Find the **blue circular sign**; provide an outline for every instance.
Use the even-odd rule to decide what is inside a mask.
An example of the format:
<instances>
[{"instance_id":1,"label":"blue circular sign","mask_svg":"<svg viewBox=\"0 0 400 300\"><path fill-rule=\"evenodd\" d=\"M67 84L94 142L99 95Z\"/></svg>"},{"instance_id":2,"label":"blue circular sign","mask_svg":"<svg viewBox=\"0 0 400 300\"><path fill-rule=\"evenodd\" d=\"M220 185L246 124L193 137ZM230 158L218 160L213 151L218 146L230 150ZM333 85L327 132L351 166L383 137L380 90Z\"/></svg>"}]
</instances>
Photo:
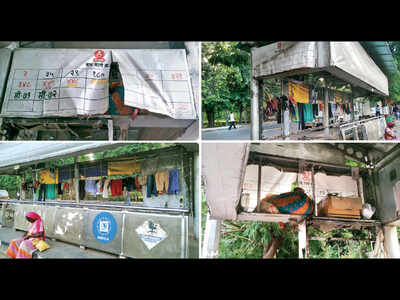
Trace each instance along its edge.
<instances>
[{"instance_id":1,"label":"blue circular sign","mask_svg":"<svg viewBox=\"0 0 400 300\"><path fill-rule=\"evenodd\" d=\"M95 217L93 222L92 225L92 230L94 235L96 239L97 240L103 243L107 243L111 242L114 238L117 232L117 223L113 215L107 212L101 212Z\"/></svg>"}]
</instances>

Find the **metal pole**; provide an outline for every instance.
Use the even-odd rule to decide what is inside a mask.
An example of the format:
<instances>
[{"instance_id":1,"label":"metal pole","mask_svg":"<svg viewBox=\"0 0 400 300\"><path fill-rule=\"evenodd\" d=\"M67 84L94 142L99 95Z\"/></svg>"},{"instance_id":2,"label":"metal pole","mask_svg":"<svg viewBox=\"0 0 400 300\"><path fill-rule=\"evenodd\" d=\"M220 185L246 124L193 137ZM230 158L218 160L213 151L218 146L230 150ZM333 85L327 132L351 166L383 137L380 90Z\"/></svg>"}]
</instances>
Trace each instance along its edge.
<instances>
[{"instance_id":1,"label":"metal pole","mask_svg":"<svg viewBox=\"0 0 400 300\"><path fill-rule=\"evenodd\" d=\"M79 191L79 180L80 178L78 166L78 158L76 155L74 158L74 172L75 186L76 202L78 203L80 202Z\"/></svg>"},{"instance_id":2,"label":"metal pole","mask_svg":"<svg viewBox=\"0 0 400 300\"><path fill-rule=\"evenodd\" d=\"M108 139L109 141L113 141L113 120L111 119L109 120L108 121Z\"/></svg>"},{"instance_id":3,"label":"metal pole","mask_svg":"<svg viewBox=\"0 0 400 300\"><path fill-rule=\"evenodd\" d=\"M397 227L395 226L383 226L384 238L384 247L389 258L400 258L400 253L399 242L397 232Z\"/></svg>"},{"instance_id":4,"label":"metal pole","mask_svg":"<svg viewBox=\"0 0 400 300\"><path fill-rule=\"evenodd\" d=\"M306 258L307 254L307 253L306 249L307 245L306 221L304 219L302 222L298 224L298 252L299 258Z\"/></svg>"},{"instance_id":5,"label":"metal pole","mask_svg":"<svg viewBox=\"0 0 400 300\"><path fill-rule=\"evenodd\" d=\"M312 170L311 168L312 176L312 190L314 205L314 216L318 216L317 209L317 202L315 190L315 176L314 165L312 165Z\"/></svg>"},{"instance_id":6,"label":"metal pole","mask_svg":"<svg viewBox=\"0 0 400 300\"><path fill-rule=\"evenodd\" d=\"M260 160L258 167L258 177L257 194L257 206L256 210L258 213L260 209L261 195L261 189L262 165L261 161Z\"/></svg>"},{"instance_id":7,"label":"metal pole","mask_svg":"<svg viewBox=\"0 0 400 300\"><path fill-rule=\"evenodd\" d=\"M286 118L285 117L285 113L288 117L289 115L289 107L287 107L286 111L285 109L284 111L282 107L281 114L281 120L282 136L285 138L283 139L287 139L288 136L290 136L290 131L291 127L290 123L290 117ZM288 81L286 80L281 80L281 93L282 97L284 95L288 97L289 99L289 88Z\"/></svg>"},{"instance_id":8,"label":"metal pole","mask_svg":"<svg viewBox=\"0 0 400 300\"><path fill-rule=\"evenodd\" d=\"M351 100L351 121L353 122L355 121L354 106L353 88L353 87L350 83L351 96L350 94Z\"/></svg>"},{"instance_id":9,"label":"metal pole","mask_svg":"<svg viewBox=\"0 0 400 300\"><path fill-rule=\"evenodd\" d=\"M218 255L219 244L220 236L221 220L214 220L210 219L209 213L207 213L205 230L204 235L204 239L202 253L202 257L205 258L216 258Z\"/></svg>"},{"instance_id":10,"label":"metal pole","mask_svg":"<svg viewBox=\"0 0 400 300\"><path fill-rule=\"evenodd\" d=\"M250 86L251 108L251 140L259 140L260 135L259 128L259 95L259 82L253 75L253 48L251 51L251 69Z\"/></svg>"},{"instance_id":11,"label":"metal pole","mask_svg":"<svg viewBox=\"0 0 400 300\"><path fill-rule=\"evenodd\" d=\"M197 239L199 239L200 221L199 221L201 209L200 202L200 167L199 152L195 152L194 155L194 208L194 213L193 211L194 219L194 234Z\"/></svg>"},{"instance_id":12,"label":"metal pole","mask_svg":"<svg viewBox=\"0 0 400 300\"><path fill-rule=\"evenodd\" d=\"M263 102L264 88L264 84L263 80L261 80L257 83L259 83L258 88L258 98L259 98L258 102L259 106L258 111L259 131L259 135L258 139L261 140L263 139L263 114Z\"/></svg>"},{"instance_id":13,"label":"metal pole","mask_svg":"<svg viewBox=\"0 0 400 300\"><path fill-rule=\"evenodd\" d=\"M325 138L329 138L330 133L329 132L329 95L327 87L328 87L328 83L327 78L324 78L325 83L324 96L324 113L323 118L324 134Z\"/></svg>"}]
</instances>

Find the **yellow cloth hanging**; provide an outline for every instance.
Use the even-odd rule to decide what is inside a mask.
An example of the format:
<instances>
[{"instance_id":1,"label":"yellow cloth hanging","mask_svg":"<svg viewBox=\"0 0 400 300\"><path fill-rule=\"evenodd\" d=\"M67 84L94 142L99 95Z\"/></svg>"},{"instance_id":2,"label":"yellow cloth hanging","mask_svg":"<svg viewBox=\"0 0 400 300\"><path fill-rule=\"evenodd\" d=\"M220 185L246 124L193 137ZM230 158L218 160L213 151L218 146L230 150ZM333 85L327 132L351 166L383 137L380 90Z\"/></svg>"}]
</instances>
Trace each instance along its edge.
<instances>
[{"instance_id":1,"label":"yellow cloth hanging","mask_svg":"<svg viewBox=\"0 0 400 300\"><path fill-rule=\"evenodd\" d=\"M334 95L334 102L337 103L342 103L343 99L342 100L342 95L338 94L340 93L335 92Z\"/></svg>"},{"instance_id":2,"label":"yellow cloth hanging","mask_svg":"<svg viewBox=\"0 0 400 300\"><path fill-rule=\"evenodd\" d=\"M309 98L309 91L308 87L303 85L294 83L292 82L288 82L289 96L292 96L294 100L298 103L310 103Z\"/></svg>"},{"instance_id":3,"label":"yellow cloth hanging","mask_svg":"<svg viewBox=\"0 0 400 300\"><path fill-rule=\"evenodd\" d=\"M58 184L58 169L55 169L55 173L50 172L50 169L43 169L45 170L40 170L40 183L45 184Z\"/></svg>"},{"instance_id":4,"label":"yellow cloth hanging","mask_svg":"<svg viewBox=\"0 0 400 300\"><path fill-rule=\"evenodd\" d=\"M108 176L117 175L124 175L135 174L140 173L141 167L140 169L140 164L138 161L132 160L128 160L130 161L121 161L109 162L108 165Z\"/></svg>"}]
</instances>

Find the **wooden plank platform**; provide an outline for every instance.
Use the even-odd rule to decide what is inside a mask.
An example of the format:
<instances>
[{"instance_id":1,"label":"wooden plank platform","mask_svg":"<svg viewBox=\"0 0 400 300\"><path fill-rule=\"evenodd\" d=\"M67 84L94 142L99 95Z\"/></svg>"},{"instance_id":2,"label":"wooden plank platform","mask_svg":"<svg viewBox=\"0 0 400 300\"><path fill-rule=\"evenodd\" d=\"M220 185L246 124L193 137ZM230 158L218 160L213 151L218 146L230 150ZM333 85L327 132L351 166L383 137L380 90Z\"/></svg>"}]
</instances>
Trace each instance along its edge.
<instances>
[{"instance_id":1,"label":"wooden plank platform","mask_svg":"<svg viewBox=\"0 0 400 300\"><path fill-rule=\"evenodd\" d=\"M241 212L241 213L237 215L237 220L244 221L252 221L273 222L281 222L286 223L290 221L291 220L296 220L298 224L300 222L306 218L306 216L289 214L277 214L257 213L253 213Z\"/></svg>"}]
</instances>

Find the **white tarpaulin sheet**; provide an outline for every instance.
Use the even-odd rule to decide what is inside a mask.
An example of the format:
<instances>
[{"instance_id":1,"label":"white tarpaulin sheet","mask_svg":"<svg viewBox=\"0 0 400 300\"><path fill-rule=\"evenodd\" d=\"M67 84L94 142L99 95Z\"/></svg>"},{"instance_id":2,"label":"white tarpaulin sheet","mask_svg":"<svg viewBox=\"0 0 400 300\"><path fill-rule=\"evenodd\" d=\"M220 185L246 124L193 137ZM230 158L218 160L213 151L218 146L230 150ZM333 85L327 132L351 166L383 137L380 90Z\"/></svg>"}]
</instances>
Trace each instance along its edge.
<instances>
[{"instance_id":1,"label":"white tarpaulin sheet","mask_svg":"<svg viewBox=\"0 0 400 300\"><path fill-rule=\"evenodd\" d=\"M269 166L263 166L261 176L261 199L265 197L268 194L278 194L290 192L294 183L295 183L298 178L299 186L304 188L309 196L312 197L312 189L307 187L302 184L302 176L298 177L298 173L288 172L282 172L276 168ZM357 197L358 193L357 182L350 176L329 176L319 172L315 174L315 190L316 200L317 204L321 200L325 199L328 193L336 193L341 197ZM243 187L243 193L248 193L250 197L249 205L245 209L252 212L256 207L257 203L258 165L247 165L246 170Z\"/></svg>"},{"instance_id":2,"label":"white tarpaulin sheet","mask_svg":"<svg viewBox=\"0 0 400 300\"><path fill-rule=\"evenodd\" d=\"M184 49L148 49L144 50L138 49L129 50L125 49L119 49L117 50L112 50L112 60L118 63L125 89L124 104L130 106L148 110L152 112L166 115L176 119L197 119L187 62L186 57L186 53Z\"/></svg>"},{"instance_id":3,"label":"white tarpaulin sheet","mask_svg":"<svg viewBox=\"0 0 400 300\"><path fill-rule=\"evenodd\" d=\"M117 62L121 73L124 87L124 105L145 109L151 112L166 115L175 119L197 119L191 82L187 63L185 49L26 49L15 49L1 114L10 117L34 117L92 115L105 114L109 106L109 77L111 62Z\"/></svg>"},{"instance_id":4,"label":"white tarpaulin sheet","mask_svg":"<svg viewBox=\"0 0 400 300\"><path fill-rule=\"evenodd\" d=\"M0 49L0 96L1 98L6 86L7 72L11 59L11 50L9 49Z\"/></svg>"},{"instance_id":5,"label":"white tarpaulin sheet","mask_svg":"<svg viewBox=\"0 0 400 300\"><path fill-rule=\"evenodd\" d=\"M261 170L261 199L265 197L268 194L279 194L283 193L290 192L292 187L292 184L296 182L297 177L297 173L282 172L274 167L267 166L263 166ZM247 209L249 212L255 209L257 205L257 196L258 174L258 165L247 165L246 170L243 187L243 193L249 193L250 198L249 205Z\"/></svg>"},{"instance_id":6,"label":"white tarpaulin sheet","mask_svg":"<svg viewBox=\"0 0 400 300\"><path fill-rule=\"evenodd\" d=\"M388 95L388 82L387 78L364 49L359 42L328 42L330 47L325 47L324 42L291 42L285 47L278 44L285 45L285 42L278 42L262 47L253 49L252 54L252 67L254 76L271 78L275 75L282 75L286 72L298 71L303 73L310 72L314 69L316 71L326 70L336 77L341 79L354 85L382 95Z\"/></svg>"},{"instance_id":7,"label":"white tarpaulin sheet","mask_svg":"<svg viewBox=\"0 0 400 300\"><path fill-rule=\"evenodd\" d=\"M210 217L214 219L236 219L237 215L236 208L240 200L241 193L246 165L248 157L249 144L245 143L204 143L202 150L202 175L205 188L205 193L210 212Z\"/></svg>"},{"instance_id":8,"label":"white tarpaulin sheet","mask_svg":"<svg viewBox=\"0 0 400 300\"><path fill-rule=\"evenodd\" d=\"M111 54L110 50L92 49L15 49L2 110L2 115L13 116L44 117L49 116L69 116L103 114L107 111L109 102L108 80L111 61Z\"/></svg>"},{"instance_id":9,"label":"white tarpaulin sheet","mask_svg":"<svg viewBox=\"0 0 400 300\"><path fill-rule=\"evenodd\" d=\"M252 53L252 63L255 77L276 74L297 69L310 68L316 67L317 52L316 49L316 42L297 42L288 44L286 47L284 42L275 43L254 49Z\"/></svg>"},{"instance_id":10,"label":"white tarpaulin sheet","mask_svg":"<svg viewBox=\"0 0 400 300\"><path fill-rule=\"evenodd\" d=\"M331 65L336 67L364 82L386 95L389 95L388 86L388 80L384 74L364 49L359 42L330 42L330 47L331 51L330 55L331 59Z\"/></svg>"},{"instance_id":11,"label":"white tarpaulin sheet","mask_svg":"<svg viewBox=\"0 0 400 300\"><path fill-rule=\"evenodd\" d=\"M112 148L123 145L120 143L98 142L78 142L80 141L72 142L51 142L0 142L0 168L10 167L17 164L21 164L29 163L41 160L49 160L67 156L73 156L75 153L85 151L87 150L93 152L102 147L108 148Z\"/></svg>"}]
</instances>

